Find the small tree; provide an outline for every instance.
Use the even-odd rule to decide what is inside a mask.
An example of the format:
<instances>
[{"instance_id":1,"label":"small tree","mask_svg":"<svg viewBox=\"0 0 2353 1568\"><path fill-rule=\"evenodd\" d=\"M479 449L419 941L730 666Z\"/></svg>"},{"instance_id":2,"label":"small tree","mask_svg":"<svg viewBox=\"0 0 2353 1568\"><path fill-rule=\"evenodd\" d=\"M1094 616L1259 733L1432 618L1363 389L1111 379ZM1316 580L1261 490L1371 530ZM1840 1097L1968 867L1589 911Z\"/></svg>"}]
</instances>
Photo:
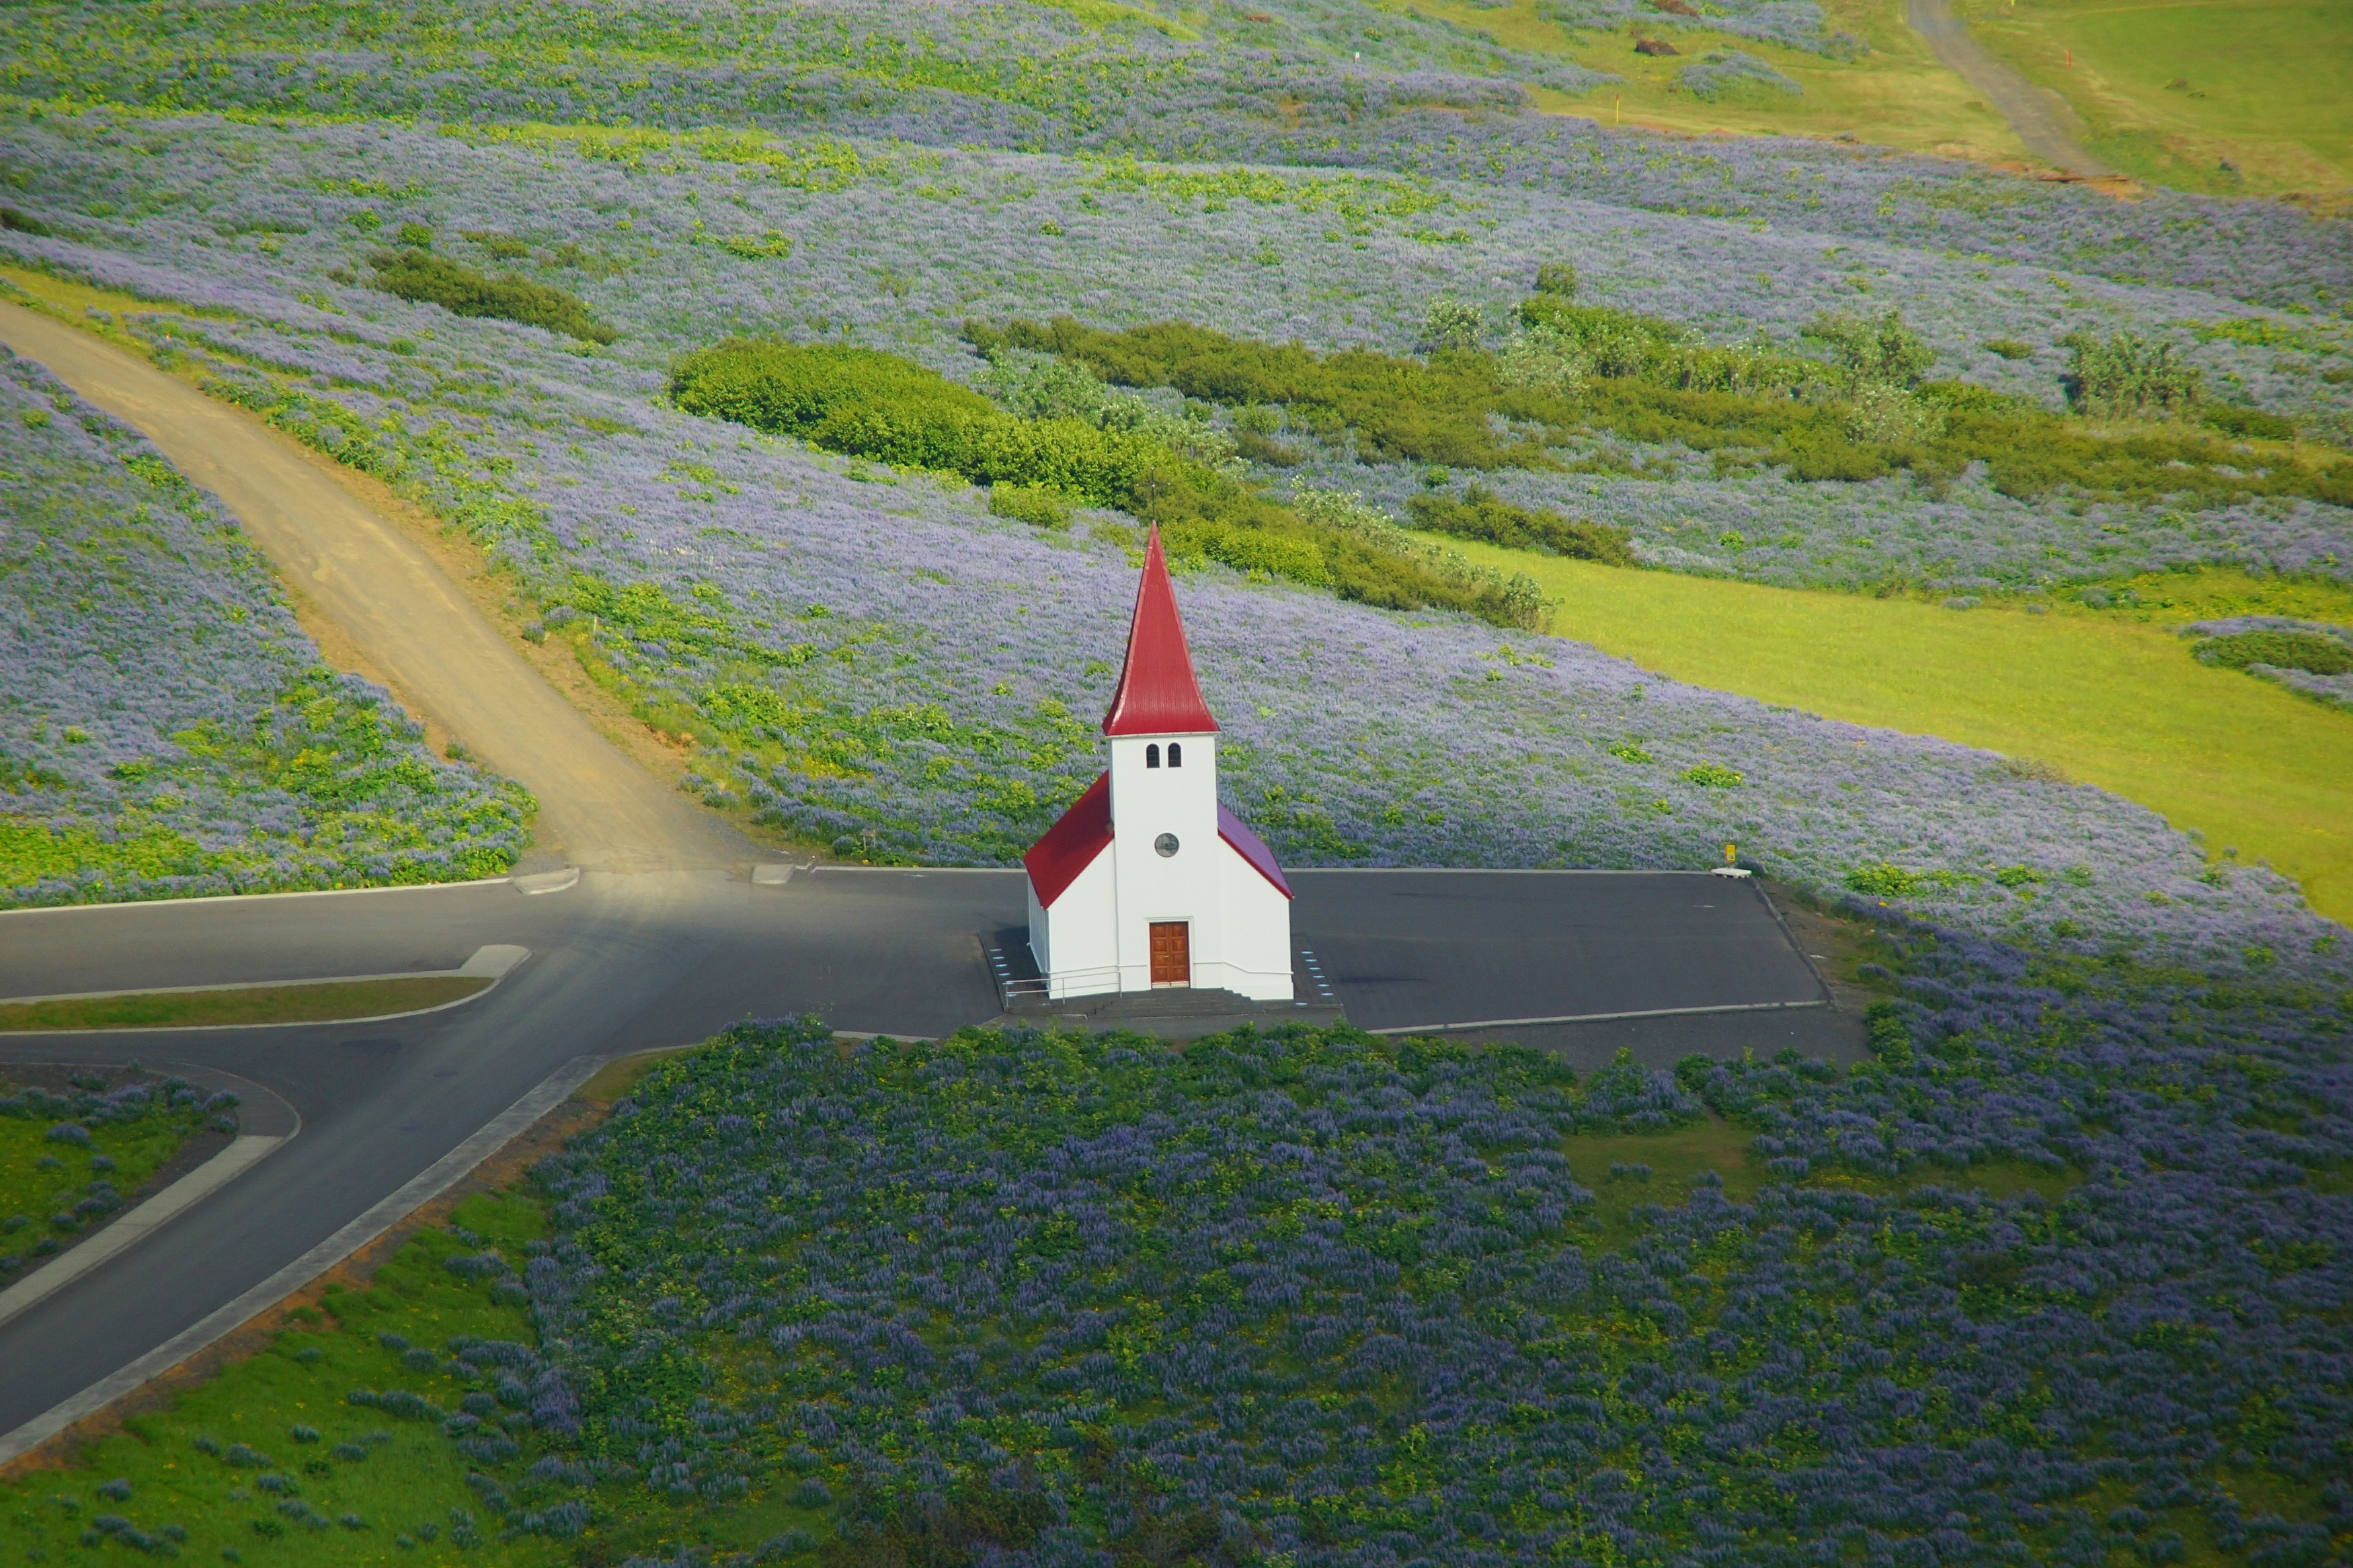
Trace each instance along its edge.
<instances>
[{"instance_id":1,"label":"small tree","mask_svg":"<svg viewBox=\"0 0 2353 1568\"><path fill-rule=\"evenodd\" d=\"M1821 313L1802 331L1804 336L1831 344L1838 363L1858 384L1877 384L1906 389L1916 385L1935 361L1935 353L1921 336L1905 322L1899 310L1890 310L1875 319L1845 313Z\"/></svg>"},{"instance_id":2,"label":"small tree","mask_svg":"<svg viewBox=\"0 0 2353 1568\"><path fill-rule=\"evenodd\" d=\"M1476 305L1447 296L1440 296L1431 300L1426 319L1421 346L1425 353L1476 349L1485 323Z\"/></svg>"},{"instance_id":3,"label":"small tree","mask_svg":"<svg viewBox=\"0 0 2353 1568\"><path fill-rule=\"evenodd\" d=\"M1575 298L1578 280L1576 268L1567 262L1546 262L1538 266L1534 288L1536 293L1566 299Z\"/></svg>"},{"instance_id":4,"label":"small tree","mask_svg":"<svg viewBox=\"0 0 2353 1568\"><path fill-rule=\"evenodd\" d=\"M2176 359L2172 344L2152 342L2121 331L2104 342L2084 332L2073 333L2060 341L2072 353L2065 384L2070 402L2081 412L2109 418L2188 414L2200 401L2201 372Z\"/></svg>"},{"instance_id":5,"label":"small tree","mask_svg":"<svg viewBox=\"0 0 2353 1568\"><path fill-rule=\"evenodd\" d=\"M1514 335L1496 355L1498 378L1507 386L1528 388L1558 395L1574 395L1580 392L1591 363L1570 336L1556 328L1539 324Z\"/></svg>"}]
</instances>

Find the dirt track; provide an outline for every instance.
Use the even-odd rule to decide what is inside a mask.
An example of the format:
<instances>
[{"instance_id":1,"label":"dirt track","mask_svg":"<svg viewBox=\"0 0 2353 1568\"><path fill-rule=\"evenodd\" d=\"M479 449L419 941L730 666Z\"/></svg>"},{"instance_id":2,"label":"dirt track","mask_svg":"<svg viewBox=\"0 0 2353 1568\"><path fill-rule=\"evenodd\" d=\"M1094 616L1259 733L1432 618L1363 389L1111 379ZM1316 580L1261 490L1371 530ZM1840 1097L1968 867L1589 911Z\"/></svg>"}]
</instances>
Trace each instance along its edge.
<instances>
[{"instance_id":1,"label":"dirt track","mask_svg":"<svg viewBox=\"0 0 2353 1568\"><path fill-rule=\"evenodd\" d=\"M1926 40L1935 55L1983 95L1989 106L2002 114L2031 153L2070 174L2091 179L2113 174L2115 171L2089 154L2074 141L2075 119L2068 106L2054 94L2036 87L1976 41L1951 12L1948 0L1908 0L1906 22Z\"/></svg>"},{"instance_id":2,"label":"dirt track","mask_svg":"<svg viewBox=\"0 0 2353 1568\"><path fill-rule=\"evenodd\" d=\"M218 495L282 574L339 629L410 710L451 734L490 766L525 784L541 801L533 857L613 871L734 864L754 858L752 847L696 810L620 752L505 641L443 570L401 529L334 483L290 439L117 348L32 310L0 303L0 342L47 367L87 399L142 430L187 477Z\"/></svg>"}]
</instances>

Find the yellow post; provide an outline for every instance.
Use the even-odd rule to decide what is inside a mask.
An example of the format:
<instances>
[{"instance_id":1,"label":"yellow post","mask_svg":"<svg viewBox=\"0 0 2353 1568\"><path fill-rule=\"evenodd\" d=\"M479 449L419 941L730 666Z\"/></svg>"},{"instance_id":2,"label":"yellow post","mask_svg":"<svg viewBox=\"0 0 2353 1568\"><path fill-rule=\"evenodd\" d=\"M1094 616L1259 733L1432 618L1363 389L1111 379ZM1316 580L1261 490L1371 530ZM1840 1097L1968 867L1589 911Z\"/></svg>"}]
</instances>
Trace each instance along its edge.
<instances>
[{"instance_id":1,"label":"yellow post","mask_svg":"<svg viewBox=\"0 0 2353 1568\"><path fill-rule=\"evenodd\" d=\"M1622 94L1613 98L1613 126L1622 124Z\"/></svg>"},{"instance_id":2,"label":"yellow post","mask_svg":"<svg viewBox=\"0 0 2353 1568\"><path fill-rule=\"evenodd\" d=\"M1725 863L1730 864L1734 863L1736 858L1736 846L1732 843L1726 843L1724 847Z\"/></svg>"}]
</instances>

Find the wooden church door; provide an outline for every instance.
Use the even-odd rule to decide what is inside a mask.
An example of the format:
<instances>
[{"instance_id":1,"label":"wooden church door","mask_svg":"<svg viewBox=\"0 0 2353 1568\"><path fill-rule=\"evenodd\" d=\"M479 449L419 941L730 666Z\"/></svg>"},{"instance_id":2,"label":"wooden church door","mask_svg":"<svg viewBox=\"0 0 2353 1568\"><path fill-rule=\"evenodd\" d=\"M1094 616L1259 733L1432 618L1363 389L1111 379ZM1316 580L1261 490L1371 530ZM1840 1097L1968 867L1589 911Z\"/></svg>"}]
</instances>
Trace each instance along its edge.
<instances>
[{"instance_id":1,"label":"wooden church door","mask_svg":"<svg viewBox=\"0 0 2353 1568\"><path fill-rule=\"evenodd\" d=\"M1189 985L1189 923L1185 921L1155 921L1149 926L1151 981L1155 986Z\"/></svg>"}]
</instances>

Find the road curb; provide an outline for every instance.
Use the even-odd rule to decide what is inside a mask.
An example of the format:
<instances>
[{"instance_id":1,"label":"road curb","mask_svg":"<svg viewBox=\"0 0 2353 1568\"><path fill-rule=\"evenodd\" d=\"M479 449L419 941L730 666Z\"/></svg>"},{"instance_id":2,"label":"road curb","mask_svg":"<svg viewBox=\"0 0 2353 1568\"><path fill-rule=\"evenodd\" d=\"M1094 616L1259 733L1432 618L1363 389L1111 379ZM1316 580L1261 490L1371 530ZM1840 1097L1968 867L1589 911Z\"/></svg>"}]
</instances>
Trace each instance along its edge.
<instances>
[{"instance_id":1,"label":"road curb","mask_svg":"<svg viewBox=\"0 0 2353 1568\"><path fill-rule=\"evenodd\" d=\"M491 982L478 992L434 1005L356 1017L223 1024L153 1024L8 1030L0 1033L0 1039L25 1037L185 1033L322 1026L376 1022L420 1016L473 1004L489 996L502 980L530 956L530 949L510 944L481 945L457 969L166 987L153 987L0 999L0 1005L31 1005L52 1002L101 1000L121 996L205 994L248 990L281 989L409 979L481 978Z\"/></svg>"},{"instance_id":2,"label":"road curb","mask_svg":"<svg viewBox=\"0 0 2353 1568\"><path fill-rule=\"evenodd\" d=\"M224 1185L290 1141L293 1134L238 1136L205 1163L119 1217L88 1239L0 1292L0 1325L4 1325L75 1279L144 1238L197 1201Z\"/></svg>"},{"instance_id":3,"label":"road curb","mask_svg":"<svg viewBox=\"0 0 2353 1568\"><path fill-rule=\"evenodd\" d=\"M1469 1030L1582 1024L1644 1018L1798 1010L1832 1006L1827 998L1749 1004L1736 1004L1564 1016L1394 1026L1366 1030L1367 1034L1383 1037L1429 1035Z\"/></svg>"},{"instance_id":4,"label":"road curb","mask_svg":"<svg viewBox=\"0 0 2353 1568\"><path fill-rule=\"evenodd\" d=\"M0 1437L0 1466L7 1465L220 1340L330 1270L471 1173L473 1169L572 1095L614 1057L583 1056L571 1060L417 1175L293 1261L187 1329L71 1397Z\"/></svg>"},{"instance_id":5,"label":"road curb","mask_svg":"<svg viewBox=\"0 0 2353 1568\"><path fill-rule=\"evenodd\" d=\"M43 916L62 916L96 910L132 908L188 908L203 906L227 906L268 900L329 898L431 892L505 885L516 880L512 875L436 883L393 884L345 889L290 889L261 893L203 895L172 899L136 900L112 902L52 905L0 910L0 920Z\"/></svg>"}]
</instances>

